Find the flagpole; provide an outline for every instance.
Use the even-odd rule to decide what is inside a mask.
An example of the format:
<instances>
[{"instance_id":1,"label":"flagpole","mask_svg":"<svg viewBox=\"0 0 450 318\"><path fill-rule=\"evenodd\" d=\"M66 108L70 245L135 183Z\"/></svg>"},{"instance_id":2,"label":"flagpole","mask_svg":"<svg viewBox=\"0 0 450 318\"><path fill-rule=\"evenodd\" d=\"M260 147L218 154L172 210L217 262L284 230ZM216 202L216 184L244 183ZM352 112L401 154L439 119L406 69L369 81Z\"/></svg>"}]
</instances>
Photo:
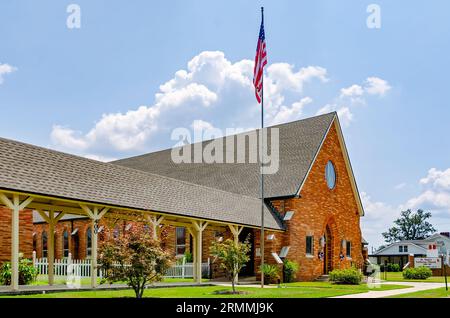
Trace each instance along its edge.
<instances>
[{"instance_id":1,"label":"flagpole","mask_svg":"<svg viewBox=\"0 0 450 318\"><path fill-rule=\"evenodd\" d=\"M261 260L261 288L264 288L264 275L262 271L264 263L264 243L265 239L264 228L264 180L263 167L264 145L264 131L263 133L264 127L264 85L263 87L264 79L264 69L261 76L261 142L260 171L261 193L261 229L260 238ZM264 7L261 7L262 24L264 20Z\"/></svg>"}]
</instances>

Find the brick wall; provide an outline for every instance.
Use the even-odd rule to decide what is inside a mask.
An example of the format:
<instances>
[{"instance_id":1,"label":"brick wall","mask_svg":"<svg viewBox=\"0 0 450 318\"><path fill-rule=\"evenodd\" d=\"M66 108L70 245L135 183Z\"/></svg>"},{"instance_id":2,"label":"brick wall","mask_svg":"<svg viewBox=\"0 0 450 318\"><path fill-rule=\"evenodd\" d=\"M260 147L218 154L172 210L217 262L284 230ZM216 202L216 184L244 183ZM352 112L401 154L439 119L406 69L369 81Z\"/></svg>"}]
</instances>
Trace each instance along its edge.
<instances>
[{"instance_id":1,"label":"brick wall","mask_svg":"<svg viewBox=\"0 0 450 318\"><path fill-rule=\"evenodd\" d=\"M291 220L287 222L287 231L283 233L276 233L274 241L265 241L265 262L276 264L271 252L280 252L282 246L291 246L290 250L287 258L297 262L301 266L297 275L297 280L312 280L324 273L324 262L317 257L321 248L319 243L328 226L331 231L331 239L332 269L345 268L353 265L361 268L363 263L360 223L356 200L351 187L349 174L346 168L336 129L332 126L319 154L302 189L299 198L272 201L273 205L284 215L284 211L294 211L295 213ZM336 172L336 186L332 191L328 188L325 178L325 167L329 159L333 162ZM312 256L306 256L306 235L314 236L314 252ZM341 245L342 240L351 241L351 258L340 259L340 253L346 254L346 250ZM257 235L257 247L259 247L259 232ZM260 259L256 257L256 265L259 266Z\"/></svg>"},{"instance_id":2,"label":"brick wall","mask_svg":"<svg viewBox=\"0 0 450 318\"><path fill-rule=\"evenodd\" d=\"M0 264L6 261L10 261L11 257L11 221L12 213L10 209L4 207L0 207ZM30 210L20 211L19 218L19 252L24 254L24 257L30 258L32 254L32 236L33 232L32 213Z\"/></svg>"}]
</instances>

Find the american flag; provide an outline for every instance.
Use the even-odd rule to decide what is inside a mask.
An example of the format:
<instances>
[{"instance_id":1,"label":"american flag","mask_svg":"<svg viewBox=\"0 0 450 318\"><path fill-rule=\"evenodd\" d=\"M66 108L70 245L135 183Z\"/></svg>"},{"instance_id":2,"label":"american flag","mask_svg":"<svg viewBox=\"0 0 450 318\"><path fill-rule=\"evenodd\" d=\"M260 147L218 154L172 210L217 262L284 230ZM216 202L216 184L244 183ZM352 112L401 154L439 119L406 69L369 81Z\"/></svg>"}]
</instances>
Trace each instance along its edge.
<instances>
[{"instance_id":1,"label":"american flag","mask_svg":"<svg viewBox=\"0 0 450 318\"><path fill-rule=\"evenodd\" d=\"M265 39L264 24L264 19L262 15L262 17L260 29L256 52L254 70L254 74L253 83L255 87L255 93L258 103L261 103L262 99L263 77L263 71L264 67L267 63L267 56Z\"/></svg>"}]
</instances>

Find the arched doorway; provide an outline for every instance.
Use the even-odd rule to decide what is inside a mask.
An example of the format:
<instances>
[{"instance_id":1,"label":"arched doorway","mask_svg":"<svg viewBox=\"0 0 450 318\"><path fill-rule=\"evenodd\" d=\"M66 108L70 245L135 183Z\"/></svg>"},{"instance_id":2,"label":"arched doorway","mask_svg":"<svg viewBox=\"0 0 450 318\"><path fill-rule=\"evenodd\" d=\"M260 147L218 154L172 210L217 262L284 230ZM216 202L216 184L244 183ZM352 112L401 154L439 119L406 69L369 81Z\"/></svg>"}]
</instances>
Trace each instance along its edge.
<instances>
[{"instance_id":1,"label":"arched doorway","mask_svg":"<svg viewBox=\"0 0 450 318\"><path fill-rule=\"evenodd\" d=\"M324 249L324 260L323 267L324 265L323 271L325 275L332 271L333 249L333 240L332 233L329 226L327 224L324 238L325 242Z\"/></svg>"}]
</instances>

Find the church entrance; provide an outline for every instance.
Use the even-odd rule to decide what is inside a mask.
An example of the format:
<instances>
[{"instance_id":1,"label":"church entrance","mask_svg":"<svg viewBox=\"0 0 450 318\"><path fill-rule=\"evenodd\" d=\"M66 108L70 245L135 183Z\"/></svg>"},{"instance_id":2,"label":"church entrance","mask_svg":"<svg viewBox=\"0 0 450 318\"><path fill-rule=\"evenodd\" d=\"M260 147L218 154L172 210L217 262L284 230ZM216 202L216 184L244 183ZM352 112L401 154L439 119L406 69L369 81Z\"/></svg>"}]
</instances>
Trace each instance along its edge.
<instances>
[{"instance_id":1,"label":"church entrance","mask_svg":"<svg viewBox=\"0 0 450 318\"><path fill-rule=\"evenodd\" d=\"M327 224L326 231L324 237L325 241L324 250L324 267L323 271L326 276L330 271L334 270L333 269L332 267L333 247L333 238L329 227Z\"/></svg>"}]
</instances>

